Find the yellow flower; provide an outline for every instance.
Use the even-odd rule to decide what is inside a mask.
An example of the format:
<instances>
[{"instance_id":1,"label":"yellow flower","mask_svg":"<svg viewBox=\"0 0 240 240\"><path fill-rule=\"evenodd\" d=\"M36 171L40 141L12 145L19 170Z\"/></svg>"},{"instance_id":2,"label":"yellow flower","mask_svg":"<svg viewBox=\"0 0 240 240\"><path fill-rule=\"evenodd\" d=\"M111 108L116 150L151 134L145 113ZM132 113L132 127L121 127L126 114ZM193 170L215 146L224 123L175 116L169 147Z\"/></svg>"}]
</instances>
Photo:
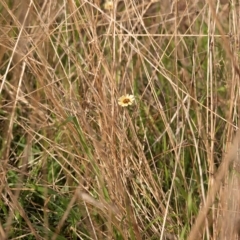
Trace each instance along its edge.
<instances>
[{"instance_id":1,"label":"yellow flower","mask_svg":"<svg viewBox=\"0 0 240 240\"><path fill-rule=\"evenodd\" d=\"M109 11L113 9L113 1L111 0L106 0L106 2L104 4L104 8L105 10L109 10Z\"/></svg>"},{"instance_id":2,"label":"yellow flower","mask_svg":"<svg viewBox=\"0 0 240 240\"><path fill-rule=\"evenodd\" d=\"M128 107L126 106L132 105L135 99L133 95L126 94L126 95L121 96L118 100L118 104L123 107Z\"/></svg>"}]
</instances>

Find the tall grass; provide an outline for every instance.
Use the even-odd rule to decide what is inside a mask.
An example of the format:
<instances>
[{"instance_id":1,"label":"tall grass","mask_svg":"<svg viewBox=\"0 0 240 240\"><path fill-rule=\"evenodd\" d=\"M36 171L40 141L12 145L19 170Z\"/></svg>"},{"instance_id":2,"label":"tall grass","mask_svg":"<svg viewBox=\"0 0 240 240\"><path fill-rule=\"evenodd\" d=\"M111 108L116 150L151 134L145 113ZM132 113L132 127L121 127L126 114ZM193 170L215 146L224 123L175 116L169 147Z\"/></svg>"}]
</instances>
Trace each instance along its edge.
<instances>
[{"instance_id":1,"label":"tall grass","mask_svg":"<svg viewBox=\"0 0 240 240\"><path fill-rule=\"evenodd\" d=\"M1 158L0 193L0 239L169 239L238 239L239 220L236 213L239 209L239 174L237 154L238 138L230 149L238 123L239 101L239 1L193 1L189 0L171 1L113 1L113 9L106 9L105 2L82 0L41 1L33 0L18 1L0 0L1 39L0 44L0 105L0 154ZM135 96L134 104L125 108L118 105L118 98L127 93Z\"/></svg>"}]
</instances>

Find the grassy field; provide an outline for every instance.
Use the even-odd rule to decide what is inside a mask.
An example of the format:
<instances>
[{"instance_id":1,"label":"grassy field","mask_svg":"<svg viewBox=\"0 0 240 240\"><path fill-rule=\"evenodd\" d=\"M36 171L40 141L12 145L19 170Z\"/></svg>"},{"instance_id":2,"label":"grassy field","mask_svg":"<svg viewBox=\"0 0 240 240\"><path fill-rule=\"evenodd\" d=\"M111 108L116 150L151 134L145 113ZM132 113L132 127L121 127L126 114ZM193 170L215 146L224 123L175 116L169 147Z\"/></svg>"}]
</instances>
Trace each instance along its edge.
<instances>
[{"instance_id":1,"label":"grassy field","mask_svg":"<svg viewBox=\"0 0 240 240\"><path fill-rule=\"evenodd\" d=\"M0 65L0 239L44 239L58 240L71 239L152 240L205 239L209 240L240 239L240 218L237 213L240 209L240 160L237 155L239 138L238 134L239 90L239 34L239 1L209 0L150 1L131 0L127 1L73 0L50 1L46 0L0 0ZM133 103L126 106L119 105L119 98L128 94L132 96Z\"/></svg>"}]
</instances>

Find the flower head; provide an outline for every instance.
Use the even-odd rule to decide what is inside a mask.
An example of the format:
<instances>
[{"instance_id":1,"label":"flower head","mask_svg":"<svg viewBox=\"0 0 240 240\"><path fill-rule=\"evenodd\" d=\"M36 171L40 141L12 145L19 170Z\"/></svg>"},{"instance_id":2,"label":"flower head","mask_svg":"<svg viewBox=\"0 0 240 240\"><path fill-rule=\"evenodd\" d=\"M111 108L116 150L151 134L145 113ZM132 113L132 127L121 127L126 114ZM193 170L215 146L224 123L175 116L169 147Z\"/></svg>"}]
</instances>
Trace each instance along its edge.
<instances>
[{"instance_id":1,"label":"flower head","mask_svg":"<svg viewBox=\"0 0 240 240\"><path fill-rule=\"evenodd\" d=\"M113 9L113 1L111 0L106 0L104 4L104 8L105 10L109 10L109 11Z\"/></svg>"},{"instance_id":2,"label":"flower head","mask_svg":"<svg viewBox=\"0 0 240 240\"><path fill-rule=\"evenodd\" d=\"M118 104L123 107L128 107L126 106L132 105L135 99L135 97L133 95L128 94L121 96L118 100Z\"/></svg>"}]
</instances>

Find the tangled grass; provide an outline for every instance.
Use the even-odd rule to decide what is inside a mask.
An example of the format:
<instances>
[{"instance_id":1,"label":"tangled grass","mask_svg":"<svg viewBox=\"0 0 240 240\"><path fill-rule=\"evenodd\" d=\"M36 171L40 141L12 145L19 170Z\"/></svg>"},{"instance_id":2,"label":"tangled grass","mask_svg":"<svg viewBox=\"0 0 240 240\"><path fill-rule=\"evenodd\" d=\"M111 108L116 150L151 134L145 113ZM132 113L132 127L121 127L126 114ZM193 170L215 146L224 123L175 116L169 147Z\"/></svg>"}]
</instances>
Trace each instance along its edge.
<instances>
[{"instance_id":1,"label":"tangled grass","mask_svg":"<svg viewBox=\"0 0 240 240\"><path fill-rule=\"evenodd\" d=\"M239 1L195 1L191 0L169 1L118 1L62 0L58 1L36 0L15 1L0 0L1 27L0 48L0 131L1 180L0 191L0 239L153 239L223 239L239 239L239 203L238 133L232 146L233 138L238 127L239 94ZM127 94L133 95L134 103L123 108L118 103L118 99Z\"/></svg>"}]
</instances>

